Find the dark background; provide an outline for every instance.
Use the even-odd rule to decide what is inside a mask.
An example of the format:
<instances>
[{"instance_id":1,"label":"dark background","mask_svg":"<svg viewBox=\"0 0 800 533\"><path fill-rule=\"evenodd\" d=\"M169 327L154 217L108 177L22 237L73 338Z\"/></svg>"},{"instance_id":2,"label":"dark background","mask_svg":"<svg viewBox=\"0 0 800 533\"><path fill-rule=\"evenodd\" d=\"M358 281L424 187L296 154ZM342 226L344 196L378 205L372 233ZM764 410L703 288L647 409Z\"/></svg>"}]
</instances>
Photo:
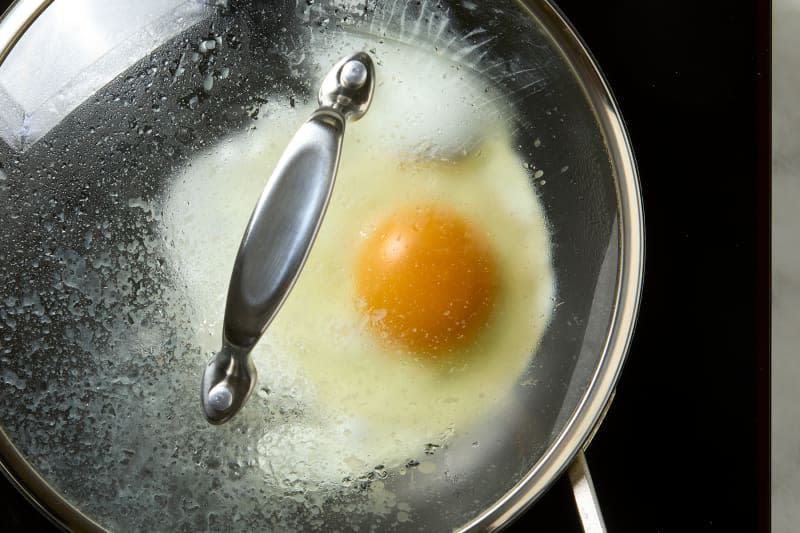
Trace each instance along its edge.
<instances>
[{"instance_id":1,"label":"dark background","mask_svg":"<svg viewBox=\"0 0 800 533\"><path fill-rule=\"evenodd\" d=\"M641 312L629 357L608 416L586 454L610 532L768 531L769 513L769 83L770 2L724 1L558 0L558 4L586 42L606 76L626 121L639 165L646 218L646 273ZM581 531L565 477L554 485L510 530ZM49 531L54 529L0 475L0 531ZM0 0L0 11L11 2Z\"/></svg>"}]
</instances>

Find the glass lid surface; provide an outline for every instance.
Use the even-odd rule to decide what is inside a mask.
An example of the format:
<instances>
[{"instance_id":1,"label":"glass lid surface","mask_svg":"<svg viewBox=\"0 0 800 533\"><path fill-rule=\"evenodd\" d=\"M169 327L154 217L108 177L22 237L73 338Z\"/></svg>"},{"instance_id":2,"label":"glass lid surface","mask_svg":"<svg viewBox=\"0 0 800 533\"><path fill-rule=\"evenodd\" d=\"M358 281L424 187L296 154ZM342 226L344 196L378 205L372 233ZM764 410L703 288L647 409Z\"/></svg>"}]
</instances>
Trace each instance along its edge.
<instances>
[{"instance_id":1,"label":"glass lid surface","mask_svg":"<svg viewBox=\"0 0 800 533\"><path fill-rule=\"evenodd\" d=\"M612 99L584 48L551 5L542 3L306 1L141 2L126 6L102 2L54 2L31 24L0 65L0 354L0 392L8 399L0 410L5 468L60 521L76 529L193 531L202 530L451 530L469 525L496 526L538 496L570 460L597 420L619 373L635 315L641 274L641 211L632 156ZM260 380L246 407L227 424L212 427L203 416L199 394L203 367L220 345L227 286L244 228L269 175L292 136L316 108L319 83L333 64L357 50L369 53L375 63L377 88L365 118L347 125L332 200L305 268L284 305L253 353Z\"/></svg>"}]
</instances>

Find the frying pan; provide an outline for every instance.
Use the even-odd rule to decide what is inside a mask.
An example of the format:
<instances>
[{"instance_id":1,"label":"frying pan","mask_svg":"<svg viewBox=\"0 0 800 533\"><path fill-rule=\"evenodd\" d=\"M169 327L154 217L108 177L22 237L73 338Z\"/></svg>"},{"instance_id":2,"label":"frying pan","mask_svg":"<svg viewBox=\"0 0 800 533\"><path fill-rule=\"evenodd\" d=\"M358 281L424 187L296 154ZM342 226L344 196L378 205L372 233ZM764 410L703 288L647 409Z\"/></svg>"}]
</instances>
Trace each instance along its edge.
<instances>
[{"instance_id":1,"label":"frying pan","mask_svg":"<svg viewBox=\"0 0 800 533\"><path fill-rule=\"evenodd\" d=\"M69 530L298 530L302 529L493 530L509 523L569 467L587 529L602 527L582 453L610 401L633 330L642 280L643 230L638 180L631 148L613 98L590 54L555 7L547 1L451 2L252 1L107 3L29 1L15 2L0 23L0 210L3 214L0 241L0 390L7 399L0 410L0 459L5 474L55 523ZM258 115L264 101L280 100L286 107L313 97L321 77L312 52L344 33L402 45L440 56L479 77L503 96L506 121L519 157L537 156L532 185L548 221L556 295L547 329L498 414L428 456L436 472L423 476L412 468L372 472L323 498L299 481L288 490L267 485L254 443L271 423L255 401L224 426L209 426L197 399L198 379L208 356L194 343L181 294L159 244L160 202L178 172L237 133L256 127L269 131L270 118ZM471 446L477 434L487 446Z\"/></svg>"}]
</instances>

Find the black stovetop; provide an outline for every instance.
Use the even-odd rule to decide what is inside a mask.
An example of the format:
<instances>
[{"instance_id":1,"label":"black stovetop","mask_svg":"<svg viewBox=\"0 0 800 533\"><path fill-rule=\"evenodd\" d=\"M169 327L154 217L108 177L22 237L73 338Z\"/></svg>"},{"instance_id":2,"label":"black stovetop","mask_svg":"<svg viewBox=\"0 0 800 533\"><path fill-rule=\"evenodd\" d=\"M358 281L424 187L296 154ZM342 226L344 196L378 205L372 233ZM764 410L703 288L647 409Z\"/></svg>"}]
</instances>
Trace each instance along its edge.
<instances>
[{"instance_id":1,"label":"black stovetop","mask_svg":"<svg viewBox=\"0 0 800 533\"><path fill-rule=\"evenodd\" d=\"M631 350L612 406L587 455L607 524L611 532L768 531L769 427L769 27L769 2L668 2L559 0L558 4L577 28L603 70L618 101L632 138L641 176L646 222L646 273L641 312ZM568 483L562 478L509 530L580 531ZM0 531L49 531L52 527L0 477Z\"/></svg>"}]
</instances>

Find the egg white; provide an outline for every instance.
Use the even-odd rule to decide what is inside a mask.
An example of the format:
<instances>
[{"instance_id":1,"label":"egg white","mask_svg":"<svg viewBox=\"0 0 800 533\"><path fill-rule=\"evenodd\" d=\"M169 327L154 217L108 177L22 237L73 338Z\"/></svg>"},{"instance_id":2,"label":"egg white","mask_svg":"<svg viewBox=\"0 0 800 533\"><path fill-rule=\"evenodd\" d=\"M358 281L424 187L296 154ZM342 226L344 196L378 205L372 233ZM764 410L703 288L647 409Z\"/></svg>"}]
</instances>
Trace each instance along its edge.
<instances>
[{"instance_id":1,"label":"egg white","mask_svg":"<svg viewBox=\"0 0 800 533\"><path fill-rule=\"evenodd\" d=\"M474 423L502 401L528 364L547 323L552 309L553 281L546 223L528 174L511 148L510 136L489 112L472 122L464 122L463 109L457 109L444 122L451 131L423 128L423 144L410 142L420 130L420 121L408 121L390 105L405 100L401 90L410 85L430 83L431 69L452 72L447 62L421 69L408 67L415 56L399 44L381 55L374 106L363 120L348 125L333 197L318 237L302 273L288 299L253 353L267 401L302 407L281 429L259 427L262 468L277 484L298 476L310 482L331 483L358 476L376 465L397 466L418 455L427 443L441 443ZM401 207L434 204L458 212L492 244L500 285L488 327L456 354L432 361L385 345L366 328L367 317L358 308L351 268L360 244L381 219ZM175 179L164 201L164 234L172 244L174 270L190 296L200 346L207 353L218 349L228 282L239 241L263 185L292 134L313 110L313 106L284 107L272 102L262 110L257 129L239 135L201 155ZM466 98L482 90L464 79L460 97ZM453 100L453 84L449 94L432 92L426 96L441 103ZM392 84L392 73L404 72L404 84ZM252 401L247 409L259 408Z\"/></svg>"}]
</instances>

